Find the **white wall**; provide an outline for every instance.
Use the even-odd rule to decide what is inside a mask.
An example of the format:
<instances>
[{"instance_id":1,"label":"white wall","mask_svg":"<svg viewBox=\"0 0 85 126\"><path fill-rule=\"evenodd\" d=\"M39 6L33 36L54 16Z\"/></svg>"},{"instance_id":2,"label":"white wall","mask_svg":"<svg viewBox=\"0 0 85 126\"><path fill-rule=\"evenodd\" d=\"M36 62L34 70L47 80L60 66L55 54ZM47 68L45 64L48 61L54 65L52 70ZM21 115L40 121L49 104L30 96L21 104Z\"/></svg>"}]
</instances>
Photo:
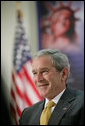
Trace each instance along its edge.
<instances>
[{"instance_id":1,"label":"white wall","mask_svg":"<svg viewBox=\"0 0 85 126\"><path fill-rule=\"evenodd\" d=\"M13 47L15 34L16 28L16 21L17 23L16 14L16 1L1 1L1 74L2 78L4 81L5 82L1 85L1 89L5 91L5 93L7 101L9 101L10 94L11 78L12 63L13 53ZM23 13L24 17L24 24L27 35L28 38L30 43L31 49L32 56L38 49L37 42L38 42L37 25L37 21L36 23L37 19L36 10L36 5L35 1L23 1L19 4L21 5L21 9Z\"/></svg>"}]
</instances>

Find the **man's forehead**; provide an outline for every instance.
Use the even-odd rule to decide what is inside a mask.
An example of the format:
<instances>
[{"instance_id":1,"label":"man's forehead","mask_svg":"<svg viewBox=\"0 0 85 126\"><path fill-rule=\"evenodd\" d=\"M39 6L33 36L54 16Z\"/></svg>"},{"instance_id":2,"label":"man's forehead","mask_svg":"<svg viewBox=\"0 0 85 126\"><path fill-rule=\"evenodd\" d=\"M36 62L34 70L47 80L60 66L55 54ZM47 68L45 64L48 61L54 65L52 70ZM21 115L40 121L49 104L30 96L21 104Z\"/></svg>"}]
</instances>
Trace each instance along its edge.
<instances>
[{"instance_id":1,"label":"man's forehead","mask_svg":"<svg viewBox=\"0 0 85 126\"><path fill-rule=\"evenodd\" d=\"M50 69L50 67L48 66L43 66L41 67L34 68L33 67L32 72L36 71L40 71Z\"/></svg>"},{"instance_id":2,"label":"man's forehead","mask_svg":"<svg viewBox=\"0 0 85 126\"><path fill-rule=\"evenodd\" d=\"M45 55L38 57L34 58L32 65L32 67L36 66L37 64L37 68L39 66L48 66L52 65L52 63L51 56L49 55Z\"/></svg>"}]
</instances>

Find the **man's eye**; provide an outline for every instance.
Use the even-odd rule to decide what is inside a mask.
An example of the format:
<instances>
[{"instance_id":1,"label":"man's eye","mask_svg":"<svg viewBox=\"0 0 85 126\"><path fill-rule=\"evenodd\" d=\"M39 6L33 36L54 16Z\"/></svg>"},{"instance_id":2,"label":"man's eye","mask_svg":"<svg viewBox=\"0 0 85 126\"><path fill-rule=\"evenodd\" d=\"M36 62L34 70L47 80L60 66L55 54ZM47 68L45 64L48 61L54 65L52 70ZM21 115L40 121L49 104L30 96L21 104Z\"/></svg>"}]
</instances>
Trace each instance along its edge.
<instances>
[{"instance_id":1,"label":"man's eye","mask_svg":"<svg viewBox=\"0 0 85 126\"><path fill-rule=\"evenodd\" d=\"M36 72L33 72L33 75L36 75Z\"/></svg>"},{"instance_id":2,"label":"man's eye","mask_svg":"<svg viewBox=\"0 0 85 126\"><path fill-rule=\"evenodd\" d=\"M48 70L45 70L40 73L48 73Z\"/></svg>"}]
</instances>

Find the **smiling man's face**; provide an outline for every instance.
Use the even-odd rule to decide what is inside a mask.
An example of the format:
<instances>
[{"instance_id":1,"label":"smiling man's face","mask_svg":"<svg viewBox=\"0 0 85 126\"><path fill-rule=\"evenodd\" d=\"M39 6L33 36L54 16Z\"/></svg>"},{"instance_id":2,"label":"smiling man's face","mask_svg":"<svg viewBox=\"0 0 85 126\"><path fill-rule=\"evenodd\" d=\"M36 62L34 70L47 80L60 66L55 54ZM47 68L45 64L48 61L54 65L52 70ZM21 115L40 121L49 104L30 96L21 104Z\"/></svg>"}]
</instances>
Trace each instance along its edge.
<instances>
[{"instance_id":1,"label":"smiling man's face","mask_svg":"<svg viewBox=\"0 0 85 126\"><path fill-rule=\"evenodd\" d=\"M53 65L52 66L51 56L49 55L43 55L45 56L37 57L33 60L32 68L33 76L33 78L34 82L37 89L42 97L45 97L49 99L49 100L55 97L59 92L60 90L61 92L62 88L65 88L65 84L64 86L62 82L62 76L60 71L59 73Z\"/></svg>"}]
</instances>

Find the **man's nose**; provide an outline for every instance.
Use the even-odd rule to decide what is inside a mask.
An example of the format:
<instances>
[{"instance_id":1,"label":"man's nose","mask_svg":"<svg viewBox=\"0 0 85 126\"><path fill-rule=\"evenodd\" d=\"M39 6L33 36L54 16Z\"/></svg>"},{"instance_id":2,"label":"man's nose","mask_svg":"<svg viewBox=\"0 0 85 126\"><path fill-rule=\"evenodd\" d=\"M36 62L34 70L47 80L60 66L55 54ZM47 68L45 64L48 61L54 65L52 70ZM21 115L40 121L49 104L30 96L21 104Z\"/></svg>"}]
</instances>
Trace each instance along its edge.
<instances>
[{"instance_id":1,"label":"man's nose","mask_svg":"<svg viewBox=\"0 0 85 126\"><path fill-rule=\"evenodd\" d=\"M41 73L37 73L37 81L39 82L43 80L43 75Z\"/></svg>"}]
</instances>

